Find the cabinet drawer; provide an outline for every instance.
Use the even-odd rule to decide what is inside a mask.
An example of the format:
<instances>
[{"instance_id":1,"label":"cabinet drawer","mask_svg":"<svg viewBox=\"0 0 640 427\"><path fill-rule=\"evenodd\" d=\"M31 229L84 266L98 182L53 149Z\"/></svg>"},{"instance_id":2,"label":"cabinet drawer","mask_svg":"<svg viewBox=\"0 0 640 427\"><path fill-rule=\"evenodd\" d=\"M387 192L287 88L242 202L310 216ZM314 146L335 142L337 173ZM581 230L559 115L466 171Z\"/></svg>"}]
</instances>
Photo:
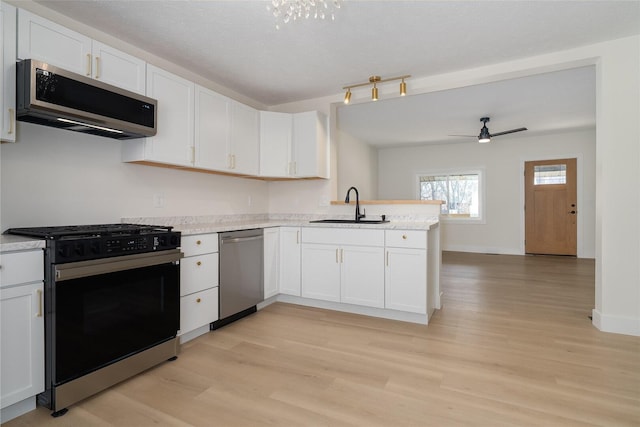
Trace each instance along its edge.
<instances>
[{"instance_id":1,"label":"cabinet drawer","mask_svg":"<svg viewBox=\"0 0 640 427\"><path fill-rule=\"evenodd\" d=\"M218 320L218 287L214 287L197 293L181 297L180 302L180 333L184 334Z\"/></svg>"},{"instance_id":2,"label":"cabinet drawer","mask_svg":"<svg viewBox=\"0 0 640 427\"><path fill-rule=\"evenodd\" d=\"M24 283L34 282L43 280L44 273L43 254L42 250L19 252L9 252L0 254L0 287L9 286Z\"/></svg>"},{"instance_id":3,"label":"cabinet drawer","mask_svg":"<svg viewBox=\"0 0 640 427\"><path fill-rule=\"evenodd\" d=\"M212 233L210 234L205 234L182 236L181 243L181 248L186 257L194 255L216 252L218 252L218 233Z\"/></svg>"},{"instance_id":4,"label":"cabinet drawer","mask_svg":"<svg viewBox=\"0 0 640 427\"><path fill-rule=\"evenodd\" d=\"M427 245L427 238L426 231L406 230L385 230L385 245L388 247L409 248L426 249Z\"/></svg>"},{"instance_id":5,"label":"cabinet drawer","mask_svg":"<svg viewBox=\"0 0 640 427\"><path fill-rule=\"evenodd\" d=\"M181 284L181 296L195 293L214 286L218 286L218 253L209 253L211 254L197 255L190 257L186 257L181 260L180 270Z\"/></svg>"},{"instance_id":6,"label":"cabinet drawer","mask_svg":"<svg viewBox=\"0 0 640 427\"><path fill-rule=\"evenodd\" d=\"M302 228L302 243L309 243L344 245L373 246L384 246L384 230L379 230L348 228L322 228L310 227L308 228Z\"/></svg>"}]
</instances>

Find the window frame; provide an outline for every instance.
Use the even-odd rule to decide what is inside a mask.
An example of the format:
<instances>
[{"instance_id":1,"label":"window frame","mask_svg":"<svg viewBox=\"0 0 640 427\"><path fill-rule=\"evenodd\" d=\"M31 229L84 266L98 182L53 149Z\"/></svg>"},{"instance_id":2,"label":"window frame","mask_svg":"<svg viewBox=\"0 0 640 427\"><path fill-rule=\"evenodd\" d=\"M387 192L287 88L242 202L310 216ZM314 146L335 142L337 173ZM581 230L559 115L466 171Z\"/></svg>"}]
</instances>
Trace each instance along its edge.
<instances>
[{"instance_id":1,"label":"window frame","mask_svg":"<svg viewBox=\"0 0 640 427\"><path fill-rule=\"evenodd\" d=\"M464 224L486 224L486 213L485 209L486 203L486 179L484 167L475 167L471 168L439 169L429 170L415 174L414 183L415 181L415 192L417 200L421 200L421 193L420 178L426 176L440 176L463 175L478 175L478 217L474 218L468 217L449 216L449 214L445 214L439 213L439 217L442 222L446 222Z\"/></svg>"}]
</instances>

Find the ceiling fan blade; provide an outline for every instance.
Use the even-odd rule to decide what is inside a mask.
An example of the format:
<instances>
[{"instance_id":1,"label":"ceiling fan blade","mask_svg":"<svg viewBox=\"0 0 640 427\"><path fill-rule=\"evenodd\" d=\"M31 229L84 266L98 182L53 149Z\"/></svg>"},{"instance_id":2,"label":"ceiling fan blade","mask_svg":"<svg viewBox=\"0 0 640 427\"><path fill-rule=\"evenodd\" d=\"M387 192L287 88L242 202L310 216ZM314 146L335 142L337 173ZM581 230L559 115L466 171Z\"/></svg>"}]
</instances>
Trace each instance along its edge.
<instances>
[{"instance_id":1,"label":"ceiling fan blade","mask_svg":"<svg viewBox=\"0 0 640 427\"><path fill-rule=\"evenodd\" d=\"M467 135L451 134L453 135L448 135L446 136L457 137L473 137L477 138L477 135Z\"/></svg>"},{"instance_id":2,"label":"ceiling fan blade","mask_svg":"<svg viewBox=\"0 0 640 427\"><path fill-rule=\"evenodd\" d=\"M512 133L524 131L529 130L525 127L521 128L519 128L501 132L493 133L491 133L491 137L499 136Z\"/></svg>"}]
</instances>

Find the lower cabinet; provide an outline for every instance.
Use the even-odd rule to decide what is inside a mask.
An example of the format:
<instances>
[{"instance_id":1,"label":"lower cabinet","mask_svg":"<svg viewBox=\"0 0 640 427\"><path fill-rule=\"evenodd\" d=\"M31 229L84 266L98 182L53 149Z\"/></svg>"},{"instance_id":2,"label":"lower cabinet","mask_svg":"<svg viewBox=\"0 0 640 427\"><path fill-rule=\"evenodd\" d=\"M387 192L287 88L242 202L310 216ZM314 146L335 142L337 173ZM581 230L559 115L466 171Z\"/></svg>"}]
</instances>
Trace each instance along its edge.
<instances>
[{"instance_id":1,"label":"lower cabinet","mask_svg":"<svg viewBox=\"0 0 640 427\"><path fill-rule=\"evenodd\" d=\"M280 251L279 274L279 293L296 296L301 296L301 227L280 227Z\"/></svg>"},{"instance_id":2,"label":"lower cabinet","mask_svg":"<svg viewBox=\"0 0 640 427\"><path fill-rule=\"evenodd\" d=\"M180 325L181 343L196 337L200 333L192 334L197 330L203 333L209 330L205 327L218 319L218 236L215 232L210 234L190 235L182 237L181 247L185 256L182 260L180 272L181 276Z\"/></svg>"},{"instance_id":3,"label":"lower cabinet","mask_svg":"<svg viewBox=\"0 0 640 427\"><path fill-rule=\"evenodd\" d=\"M263 278L264 288L264 299L269 298L279 293L279 248L280 232L278 228L265 228L263 237L264 239L264 274Z\"/></svg>"},{"instance_id":4,"label":"lower cabinet","mask_svg":"<svg viewBox=\"0 0 640 427\"><path fill-rule=\"evenodd\" d=\"M386 244L385 253L385 308L421 314L427 313L427 231L397 230L385 230L385 237Z\"/></svg>"},{"instance_id":5,"label":"lower cabinet","mask_svg":"<svg viewBox=\"0 0 640 427\"><path fill-rule=\"evenodd\" d=\"M302 260L302 297L374 307L384 308L384 236L382 230L303 228Z\"/></svg>"},{"instance_id":6,"label":"lower cabinet","mask_svg":"<svg viewBox=\"0 0 640 427\"><path fill-rule=\"evenodd\" d=\"M1 262L0 271L0 405L3 423L12 417L21 414L6 415L5 408L33 397L44 390L44 324L43 301L43 251L38 249L34 251L0 253ZM32 403L33 409L35 405L35 397Z\"/></svg>"}]
</instances>

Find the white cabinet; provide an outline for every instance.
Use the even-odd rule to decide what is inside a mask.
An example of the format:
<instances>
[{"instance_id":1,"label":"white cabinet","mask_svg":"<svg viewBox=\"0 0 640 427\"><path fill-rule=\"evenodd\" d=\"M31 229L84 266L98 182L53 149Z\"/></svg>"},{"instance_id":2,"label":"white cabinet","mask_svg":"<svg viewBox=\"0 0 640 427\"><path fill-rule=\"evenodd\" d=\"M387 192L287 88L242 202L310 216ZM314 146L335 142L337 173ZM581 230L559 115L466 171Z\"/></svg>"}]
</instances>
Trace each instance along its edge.
<instances>
[{"instance_id":1,"label":"white cabinet","mask_svg":"<svg viewBox=\"0 0 640 427\"><path fill-rule=\"evenodd\" d=\"M0 69L0 79L2 86L1 99L0 99L2 110L0 118L0 140L4 142L15 142L16 138L16 118L15 114L16 98L16 8L3 2L0 2L0 29L2 54L0 58L2 62Z\"/></svg>"},{"instance_id":2,"label":"white cabinet","mask_svg":"<svg viewBox=\"0 0 640 427\"><path fill-rule=\"evenodd\" d=\"M279 249L280 233L278 228L266 228L264 231L264 277L264 299L269 298L279 293Z\"/></svg>"},{"instance_id":3,"label":"white cabinet","mask_svg":"<svg viewBox=\"0 0 640 427\"><path fill-rule=\"evenodd\" d=\"M285 177L298 178L313 177L328 178L328 145L327 120L325 115L316 111L292 114L272 112L261 112L260 121L260 175L267 177Z\"/></svg>"},{"instance_id":4,"label":"white cabinet","mask_svg":"<svg viewBox=\"0 0 640 427\"><path fill-rule=\"evenodd\" d=\"M258 110L235 101L231 101L231 121L230 144L229 154L231 157L231 173L257 176L259 172L259 114Z\"/></svg>"},{"instance_id":5,"label":"white cabinet","mask_svg":"<svg viewBox=\"0 0 640 427\"><path fill-rule=\"evenodd\" d=\"M384 304L384 235L382 230L344 229L302 228L302 297L382 308Z\"/></svg>"},{"instance_id":6,"label":"white cabinet","mask_svg":"<svg viewBox=\"0 0 640 427\"><path fill-rule=\"evenodd\" d=\"M141 94L145 94L145 61L99 42L58 24L24 10L20 9L18 13L18 59L37 59L49 64Z\"/></svg>"},{"instance_id":7,"label":"white cabinet","mask_svg":"<svg viewBox=\"0 0 640 427\"><path fill-rule=\"evenodd\" d=\"M301 231L300 227L280 227L280 261L279 266L280 268L279 293L296 296L301 296Z\"/></svg>"},{"instance_id":8,"label":"white cabinet","mask_svg":"<svg viewBox=\"0 0 640 427\"><path fill-rule=\"evenodd\" d=\"M259 147L259 120L258 111L201 86L195 85L195 140L194 144L195 156L193 165L197 168L242 175L258 175Z\"/></svg>"},{"instance_id":9,"label":"white cabinet","mask_svg":"<svg viewBox=\"0 0 640 427\"><path fill-rule=\"evenodd\" d=\"M212 170L226 170L231 164L229 156L231 104L228 98L206 88L196 85L195 90L195 167Z\"/></svg>"},{"instance_id":10,"label":"white cabinet","mask_svg":"<svg viewBox=\"0 0 640 427\"><path fill-rule=\"evenodd\" d=\"M157 135L148 138L132 140L123 145L122 157L124 161L151 162L177 166L192 166L194 155L194 83L150 64L147 67L147 96L158 100L157 117Z\"/></svg>"},{"instance_id":11,"label":"white cabinet","mask_svg":"<svg viewBox=\"0 0 640 427\"><path fill-rule=\"evenodd\" d=\"M0 254L0 376L0 408L4 408L33 397L44 390L44 348L43 277L43 251L39 249L33 251L17 252L8 252Z\"/></svg>"},{"instance_id":12,"label":"white cabinet","mask_svg":"<svg viewBox=\"0 0 640 427\"><path fill-rule=\"evenodd\" d=\"M210 234L182 236L181 247L185 256L181 262L181 266L180 333L183 337L187 334L218 320L218 234ZM196 337L190 335L187 340ZM185 338L181 338L181 342L185 342ZM209 329L205 328L203 333Z\"/></svg>"},{"instance_id":13,"label":"white cabinet","mask_svg":"<svg viewBox=\"0 0 640 427\"><path fill-rule=\"evenodd\" d=\"M427 231L385 230L385 237L386 245L385 252L385 308L423 314L427 313Z\"/></svg>"}]
</instances>

